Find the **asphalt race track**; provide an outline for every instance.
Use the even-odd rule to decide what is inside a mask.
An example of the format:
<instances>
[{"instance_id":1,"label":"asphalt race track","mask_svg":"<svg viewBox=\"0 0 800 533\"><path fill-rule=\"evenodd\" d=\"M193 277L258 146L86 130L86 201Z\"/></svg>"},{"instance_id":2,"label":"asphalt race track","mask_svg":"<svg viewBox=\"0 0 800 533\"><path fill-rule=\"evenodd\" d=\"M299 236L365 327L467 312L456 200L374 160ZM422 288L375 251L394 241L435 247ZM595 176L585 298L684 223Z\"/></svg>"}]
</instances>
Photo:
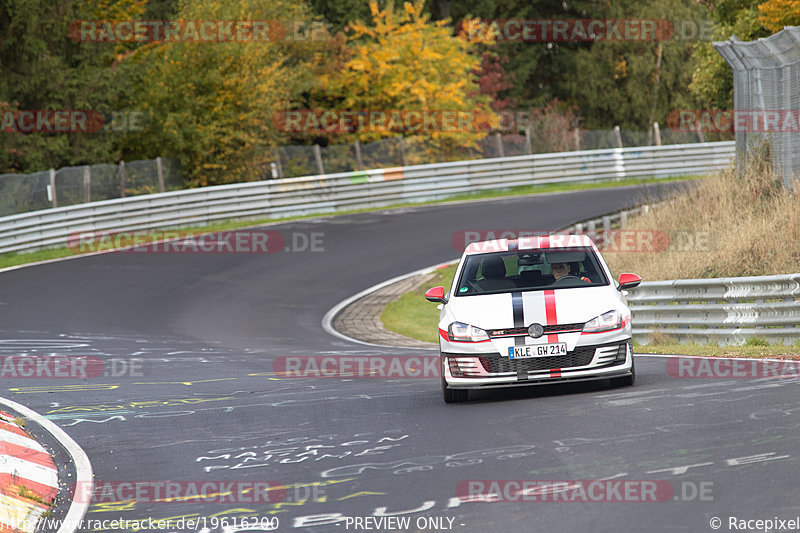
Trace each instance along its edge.
<instances>
[{"instance_id":1,"label":"asphalt race track","mask_svg":"<svg viewBox=\"0 0 800 533\"><path fill-rule=\"evenodd\" d=\"M387 279L459 256L451 243L455 232L474 229L550 230L636 204L642 186L404 209L305 220L268 227L281 232L290 248L295 235L318 234L323 249L261 254L112 253L0 273L0 355L94 356L119 365L115 373L83 379L4 378L1 395L31 408L60 425L89 454L98 486L123 482L274 482L288 487L282 503L235 501L201 503L188 499L116 498L118 492L95 500L85 518L94 521L200 518L208 533L268 530L241 526L277 516L280 531L456 531L461 532L600 531L713 531L709 521L718 516L727 532L730 519L793 519L800 514L797 441L800 409L797 379L679 379L667 373L667 358L637 358L637 384L631 388L608 388L604 383L485 393L465 404L445 405L438 379L304 379L275 377L272 362L284 356L432 356L435 351L370 347L341 340L322 331L321 317L342 299ZM607 480L604 493L563 501L481 501L462 492L471 480ZM629 492L658 485L657 502ZM164 530L139 526L139 531L201 531L203 527L173 527ZM141 360L136 373L120 366Z\"/></svg>"}]
</instances>

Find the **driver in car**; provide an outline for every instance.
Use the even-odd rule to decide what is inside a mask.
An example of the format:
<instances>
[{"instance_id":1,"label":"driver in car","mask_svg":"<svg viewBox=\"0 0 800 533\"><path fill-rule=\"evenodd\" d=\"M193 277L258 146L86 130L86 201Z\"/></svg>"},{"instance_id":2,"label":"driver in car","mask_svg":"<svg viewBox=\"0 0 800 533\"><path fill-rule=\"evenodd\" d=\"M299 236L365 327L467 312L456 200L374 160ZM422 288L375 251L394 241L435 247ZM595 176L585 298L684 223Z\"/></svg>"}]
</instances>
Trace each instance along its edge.
<instances>
[{"instance_id":1,"label":"driver in car","mask_svg":"<svg viewBox=\"0 0 800 533\"><path fill-rule=\"evenodd\" d=\"M551 266L553 276L556 281L568 275L571 275L569 265L566 263L553 263ZM591 283L590 279L584 276L580 276L580 279L586 282Z\"/></svg>"}]
</instances>

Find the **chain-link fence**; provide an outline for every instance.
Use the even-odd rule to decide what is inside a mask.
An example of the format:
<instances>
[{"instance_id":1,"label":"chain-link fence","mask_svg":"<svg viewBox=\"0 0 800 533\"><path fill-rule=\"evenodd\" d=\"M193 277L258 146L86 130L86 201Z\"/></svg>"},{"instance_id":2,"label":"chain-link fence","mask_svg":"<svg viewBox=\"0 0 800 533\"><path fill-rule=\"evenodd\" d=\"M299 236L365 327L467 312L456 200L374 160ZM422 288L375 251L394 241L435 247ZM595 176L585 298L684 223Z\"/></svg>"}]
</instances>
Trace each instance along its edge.
<instances>
[{"instance_id":1,"label":"chain-link fence","mask_svg":"<svg viewBox=\"0 0 800 533\"><path fill-rule=\"evenodd\" d=\"M425 140L412 137L393 137L369 143L335 144L326 146L310 145L283 146L273 152L271 165L265 165L261 179L292 177L353 171L375 168L385 168L460 160L505 157L556 152L667 144L681 144L714 140L731 140L731 136L725 133L711 136L693 131L678 131L667 128L659 130L657 126L649 131L636 131L616 128L612 130L573 130L565 132L556 139L529 133L497 133L489 134L478 142L476 147L465 147L456 152L440 153L431 150Z\"/></svg>"},{"instance_id":2,"label":"chain-link fence","mask_svg":"<svg viewBox=\"0 0 800 533\"><path fill-rule=\"evenodd\" d=\"M800 27L789 27L769 37L750 42L744 42L734 36L728 41L714 43L715 48L732 68L734 84L734 115L733 120L738 158L746 158L748 153L764 144L768 143L774 171L782 177L785 188L792 190L793 176L800 176Z\"/></svg>"},{"instance_id":3,"label":"chain-link fence","mask_svg":"<svg viewBox=\"0 0 800 533\"><path fill-rule=\"evenodd\" d=\"M730 140L724 135L711 139L692 131L677 131L667 128L659 131L657 126L648 131L615 130L595 131L574 129L551 135L538 135L534 133L490 133L474 146L446 152L432 149L427 138L401 137L388 138L369 143L335 144L323 147L316 145L285 146L274 149L265 149L260 172L255 178L259 180L324 174L462 160L517 156L543 153L665 144L681 144L714 140ZM72 167L27 174L0 174L0 217L25 212L101 200L181 189L185 187L177 161L170 159L158 159Z\"/></svg>"},{"instance_id":4,"label":"chain-link fence","mask_svg":"<svg viewBox=\"0 0 800 533\"><path fill-rule=\"evenodd\" d=\"M157 159L84 166L66 167L56 170L45 171L29 174L0 174L0 216L4 216L36 210L102 200L181 189L184 185L176 160L158 158Z\"/></svg>"}]
</instances>

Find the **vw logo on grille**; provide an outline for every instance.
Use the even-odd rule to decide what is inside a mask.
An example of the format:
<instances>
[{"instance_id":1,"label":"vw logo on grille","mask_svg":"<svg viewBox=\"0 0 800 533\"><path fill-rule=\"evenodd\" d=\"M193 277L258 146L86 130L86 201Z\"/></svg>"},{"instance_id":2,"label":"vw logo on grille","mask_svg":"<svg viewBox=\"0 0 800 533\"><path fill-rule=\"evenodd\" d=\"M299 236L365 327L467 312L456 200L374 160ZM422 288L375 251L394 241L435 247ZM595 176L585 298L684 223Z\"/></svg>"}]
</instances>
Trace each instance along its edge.
<instances>
[{"instance_id":1,"label":"vw logo on grille","mask_svg":"<svg viewBox=\"0 0 800 533\"><path fill-rule=\"evenodd\" d=\"M544 332L543 326L538 323L534 323L529 326L528 331L529 335L534 338L538 338L542 336Z\"/></svg>"}]
</instances>

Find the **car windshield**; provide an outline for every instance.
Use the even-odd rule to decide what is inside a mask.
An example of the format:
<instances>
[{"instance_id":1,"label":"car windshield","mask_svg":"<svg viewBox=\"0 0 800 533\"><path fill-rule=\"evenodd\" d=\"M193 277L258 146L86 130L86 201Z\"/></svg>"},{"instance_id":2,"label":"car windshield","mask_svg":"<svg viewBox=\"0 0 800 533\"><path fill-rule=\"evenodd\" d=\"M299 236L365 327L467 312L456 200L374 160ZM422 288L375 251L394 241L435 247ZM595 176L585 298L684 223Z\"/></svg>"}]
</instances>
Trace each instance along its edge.
<instances>
[{"instance_id":1,"label":"car windshield","mask_svg":"<svg viewBox=\"0 0 800 533\"><path fill-rule=\"evenodd\" d=\"M455 296L467 296L481 294L599 286L608 285L608 281L593 249L586 247L578 248L534 249L471 255L467 256L457 284Z\"/></svg>"}]
</instances>

